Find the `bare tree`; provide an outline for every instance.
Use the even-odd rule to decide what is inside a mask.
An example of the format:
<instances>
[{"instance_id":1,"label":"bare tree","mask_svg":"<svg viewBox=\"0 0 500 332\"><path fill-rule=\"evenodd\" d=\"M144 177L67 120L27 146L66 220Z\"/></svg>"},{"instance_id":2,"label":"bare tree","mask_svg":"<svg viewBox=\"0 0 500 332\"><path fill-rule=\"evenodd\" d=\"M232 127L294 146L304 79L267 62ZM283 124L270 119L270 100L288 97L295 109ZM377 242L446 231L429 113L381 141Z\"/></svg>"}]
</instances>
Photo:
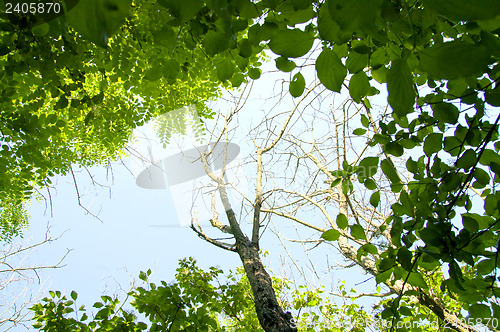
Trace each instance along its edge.
<instances>
[{"instance_id":1,"label":"bare tree","mask_svg":"<svg viewBox=\"0 0 500 332\"><path fill-rule=\"evenodd\" d=\"M51 269L55 269L63 267L63 261L68 254L69 250L54 264L44 265L31 264L30 258L40 247L48 245L58 239L51 236L48 229L44 239L35 243L30 243L26 240L18 238L9 243L5 242L1 244L0 259L0 330L6 331L23 327L27 329L30 325L30 306L38 302L46 290L40 274L41 270Z\"/></svg>"},{"instance_id":2,"label":"bare tree","mask_svg":"<svg viewBox=\"0 0 500 332\"><path fill-rule=\"evenodd\" d=\"M225 167L217 171L212 169L208 160L213 150L200 151L206 172L213 181L225 209L226 221L219 220L219 212L213 207L212 225L227 237L212 236L193 219L192 228L200 237L216 246L239 254L252 287L257 314L265 331L294 331L290 313L284 313L274 294L270 276L265 270L259 255L259 242L272 216L289 220L309 231L300 241L313 247L322 244L333 245L349 264L359 266L365 273L376 276L383 272L376 265L381 253L390 247L395 247L392 243L389 222L391 207L400 197L390 190L390 183L383 173L367 165L365 169L355 168L359 161L368 156L375 158L383 155L396 166L404 161L399 158L391 158L372 146L373 135L378 133L376 120L384 116L386 109L382 108L375 110L365 105L358 105L348 98L339 105L324 102L335 98L320 85L314 85L298 99L285 103L284 95L278 96L261 121L251 129L246 139L254 143L254 153L246 159L254 172L252 197L240 192L244 206L238 217L228 198L228 191L239 192L237 188L225 179ZM398 302L403 296L428 308L440 319L457 331L477 331L460 320L460 312L448 309L437 289L411 286L405 278L392 277L385 282L389 294L396 295ZM226 143L233 131L247 120L238 121L239 113L248 97L245 90L235 101L235 107L225 116L220 115L223 124L219 131L211 130L213 141ZM361 113L364 121L369 121L371 129L353 134L353 128L359 128ZM358 183L358 177L368 178L373 176L377 181L365 181L364 186ZM370 196L364 187L379 190ZM316 213L322 217L311 221L311 213ZM245 229L245 220L251 220L249 229ZM399 173L402 179L406 178L405 174ZM411 290L411 296L404 295ZM275 228L278 235L280 226ZM248 116L242 111L242 117Z\"/></svg>"}]
</instances>

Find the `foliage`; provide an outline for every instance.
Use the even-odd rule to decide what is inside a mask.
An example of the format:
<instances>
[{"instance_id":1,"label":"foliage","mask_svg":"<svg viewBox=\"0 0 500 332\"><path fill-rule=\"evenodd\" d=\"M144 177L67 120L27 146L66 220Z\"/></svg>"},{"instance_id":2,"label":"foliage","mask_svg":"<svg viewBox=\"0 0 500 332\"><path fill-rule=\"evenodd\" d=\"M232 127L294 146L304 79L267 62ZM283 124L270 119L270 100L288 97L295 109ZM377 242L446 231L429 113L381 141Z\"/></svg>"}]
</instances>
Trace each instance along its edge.
<instances>
[{"instance_id":1,"label":"foliage","mask_svg":"<svg viewBox=\"0 0 500 332\"><path fill-rule=\"evenodd\" d=\"M74 32L60 33L63 17L50 22L47 36L42 29L29 30L23 20L2 23L2 123L9 125L3 130L2 188L15 188L17 192L29 191L33 185L45 185L50 174L67 172L70 162L88 163L114 156L126 137L127 130L150 116L149 112L165 102L161 85L179 73L192 77L195 68L213 68L205 78L215 86L213 79L238 87L246 75L256 80L261 73L249 63L266 47L278 55L277 68L293 75L289 93L299 98L307 83L296 58L319 52L315 64L318 78L326 88L339 93L346 86L352 98L369 112L371 107L369 97L379 92L374 85L385 85L392 111L378 121L363 124L372 134L369 140L383 150L375 166L363 158L358 165L344 165L345 174L362 172L362 162L378 168L389 180L392 191L399 194L399 201L392 206L393 213L381 231L389 230L393 243L380 256L377 282L402 282L426 290L424 274L445 264L449 277L440 284L443 292L462 301L472 318L500 317L500 307L492 300L498 296L498 251L500 196L497 192L500 169L498 126L500 119L494 108L500 106L499 59L500 55L500 2L493 0L374 0L278 1L274 0L188 1L163 0L132 4L131 17L109 43L112 54L82 42ZM106 34L116 26L114 19L101 18L97 30L86 29L73 22L76 29L92 41L104 47ZM392 159L403 155L410 152L406 167L410 174L408 178L399 175ZM167 58L173 45L189 55L206 61L194 62ZM376 192L380 189L370 176L358 176L357 180ZM362 240L365 235L362 230L350 227L352 237ZM147 6L152 6L150 19L138 15ZM388 306L390 315L404 314L396 306ZM182 86L165 98L172 102L172 96L181 96ZM370 202L377 207L380 198L374 193ZM344 191L348 194L353 188L345 180ZM163 52L154 52L161 43L165 44ZM335 234L329 233L326 237L334 240ZM94 55L89 63L87 54Z\"/></svg>"},{"instance_id":2,"label":"foliage","mask_svg":"<svg viewBox=\"0 0 500 332\"><path fill-rule=\"evenodd\" d=\"M77 292L71 292L69 299L58 291L50 291L50 297L45 298L31 308L35 316L33 327L43 331L107 331L111 330L130 331L193 331L201 329L205 331L262 331L255 313L250 286L242 268L238 269L236 274L231 273L225 277L220 269L212 267L205 271L199 268L193 258L181 259L174 282L157 285L148 281L151 271L141 272L139 278L146 283L145 287L137 287L128 294L132 301L121 303L118 299L103 295L100 301L93 304L96 311L90 318L91 313L83 306L77 306ZM287 299L283 303L284 308L297 311L296 326L302 331L343 331L362 332L369 326L380 332L391 322L375 316L357 303L355 299L358 295L355 290L347 291L344 284L340 285L340 306L322 289L309 289L305 286L297 286L285 278L274 278L273 283L279 297ZM417 307L414 319L431 320L435 318L428 308ZM139 322L138 314L147 319L148 323ZM424 327L410 331L432 331ZM136 310L124 309L125 305L131 305ZM407 319L402 321L402 326L411 320Z\"/></svg>"},{"instance_id":3,"label":"foliage","mask_svg":"<svg viewBox=\"0 0 500 332\"><path fill-rule=\"evenodd\" d=\"M188 105L195 105L201 117L211 117L212 113L203 104L208 100L216 97L221 87L237 86L244 81L243 74L257 60L256 56L241 57L236 50L222 52L219 46L212 45L211 38L220 41L220 36L212 33L204 37L202 33L210 27L241 38L247 25L219 26L217 22L218 12L205 7L203 12L180 11L183 19L193 18L193 22L185 25L155 1L115 1L93 1L67 2L69 11L65 15L52 17L16 13L0 15L0 117L1 121L0 174L0 203L6 207L14 204L21 210L23 201L31 196L34 189L50 185L50 176L68 173L72 164L87 166L116 159L123 151L133 129L156 115ZM195 47L197 42L204 44L208 50ZM176 123L171 123L167 131L175 130ZM231 78L231 83L218 82ZM3 231L12 234L8 227ZM234 69L234 63L238 63L238 68Z\"/></svg>"},{"instance_id":4,"label":"foliage","mask_svg":"<svg viewBox=\"0 0 500 332\"><path fill-rule=\"evenodd\" d=\"M318 79L330 90L340 92L346 79L350 80L348 88L351 97L369 111L371 106L368 97L376 93L375 82L386 86L392 112L376 123L366 125L377 131L371 138L372 144L381 146L383 156L377 165L390 181L392 190L400 195L399 202L393 205L393 214L383 227L391 230L392 245L384 252L378 266L382 274L377 281L400 280L413 286L426 288L421 274L446 264L449 277L441 283L442 290L467 304L465 308L473 318L500 317L500 307L491 300L499 295L497 270L500 197L496 191L500 169L498 126L500 119L491 108L500 105L498 98L500 91L498 59L500 55L500 4L492 0L473 8L466 0L444 1L387 0L369 1L269 1L237 1L252 8L250 18L257 19L249 29L247 37L237 41L241 45L250 43L253 51L265 45L282 58L276 67L294 75L290 85L290 92L295 98L302 94L305 84L300 66L294 67L295 59L312 52L315 39L321 42L321 51L315 62ZM406 166L411 175L408 179L402 178L396 170L392 158L402 156L407 150L412 152ZM360 229L351 228L352 236L359 239L364 237ZM484 203L473 203L474 192L480 193ZM461 271L465 269L474 271L468 278ZM376 195L372 197L372 205L377 206L379 199ZM372 177L357 177L361 184ZM390 315L400 314L394 307ZM335 234L326 234L330 238L335 238ZM346 194L351 187L345 186Z\"/></svg>"},{"instance_id":5,"label":"foliage","mask_svg":"<svg viewBox=\"0 0 500 332\"><path fill-rule=\"evenodd\" d=\"M26 226L28 223L29 216L25 206L26 206L26 202L19 204L10 196L5 198L0 209L0 240L4 241L8 243L12 240L13 237L22 235L22 228Z\"/></svg>"}]
</instances>

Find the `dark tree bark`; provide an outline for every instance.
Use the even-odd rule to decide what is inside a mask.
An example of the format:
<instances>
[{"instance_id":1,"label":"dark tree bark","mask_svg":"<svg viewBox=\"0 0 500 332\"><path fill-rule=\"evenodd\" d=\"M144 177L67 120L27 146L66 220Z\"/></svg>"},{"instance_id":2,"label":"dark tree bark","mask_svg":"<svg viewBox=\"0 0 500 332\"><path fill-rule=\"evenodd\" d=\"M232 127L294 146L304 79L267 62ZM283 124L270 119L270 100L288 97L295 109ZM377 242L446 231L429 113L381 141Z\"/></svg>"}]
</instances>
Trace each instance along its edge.
<instances>
[{"instance_id":1,"label":"dark tree bark","mask_svg":"<svg viewBox=\"0 0 500 332\"><path fill-rule=\"evenodd\" d=\"M243 243L237 244L237 250L243 264L253 292L256 311L259 321L264 330L270 332L288 332L297 331L297 329L290 312L284 312L277 300L276 295L272 286L272 280L261 261L259 255L258 249L249 241L245 244Z\"/></svg>"},{"instance_id":2,"label":"dark tree bark","mask_svg":"<svg viewBox=\"0 0 500 332\"><path fill-rule=\"evenodd\" d=\"M243 234L235 215L229 204L229 200L224 185L219 187L220 197L225 207L230 226L236 242L236 250L240 257L253 292L256 312L260 323L266 332L293 332L297 331L296 324L290 312L284 312L277 300L275 292L272 286L272 280L265 268L260 258L259 253L258 242L257 244L249 240L247 236Z\"/></svg>"}]
</instances>

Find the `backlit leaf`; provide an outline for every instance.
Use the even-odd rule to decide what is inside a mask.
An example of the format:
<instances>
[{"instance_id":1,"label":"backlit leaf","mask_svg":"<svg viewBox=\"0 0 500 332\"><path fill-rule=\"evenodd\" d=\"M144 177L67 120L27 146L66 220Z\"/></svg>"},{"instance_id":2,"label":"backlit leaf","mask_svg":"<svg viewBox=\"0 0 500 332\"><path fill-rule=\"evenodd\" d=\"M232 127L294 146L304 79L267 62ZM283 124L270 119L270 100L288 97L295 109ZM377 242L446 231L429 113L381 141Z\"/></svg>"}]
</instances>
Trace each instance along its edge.
<instances>
[{"instance_id":1,"label":"backlit leaf","mask_svg":"<svg viewBox=\"0 0 500 332\"><path fill-rule=\"evenodd\" d=\"M424 289L426 289L429 287L428 286L425 280L421 274L417 272L411 272L409 276L408 277L408 282L410 285Z\"/></svg>"},{"instance_id":2,"label":"backlit leaf","mask_svg":"<svg viewBox=\"0 0 500 332\"><path fill-rule=\"evenodd\" d=\"M432 105L433 115L436 119L445 123L448 123L453 124L457 123L459 115L459 111L457 107L454 105L450 103L438 103Z\"/></svg>"},{"instance_id":3,"label":"backlit leaf","mask_svg":"<svg viewBox=\"0 0 500 332\"><path fill-rule=\"evenodd\" d=\"M284 57L293 58L300 57L306 54L310 50L312 46L314 41L314 37L310 34L299 29L294 29L290 30L289 29L285 30L280 30L273 34L271 37L269 44L270 49L276 54L280 55Z\"/></svg>"},{"instance_id":4,"label":"backlit leaf","mask_svg":"<svg viewBox=\"0 0 500 332\"><path fill-rule=\"evenodd\" d=\"M347 228L348 224L348 220L346 216L343 213L339 213L336 218L336 222L337 226L341 229L343 229Z\"/></svg>"},{"instance_id":5,"label":"backlit leaf","mask_svg":"<svg viewBox=\"0 0 500 332\"><path fill-rule=\"evenodd\" d=\"M424 142L424 151L427 156L430 156L435 153L439 152L442 148L442 142L443 134L439 133L430 133L426 138Z\"/></svg>"},{"instance_id":6,"label":"backlit leaf","mask_svg":"<svg viewBox=\"0 0 500 332\"><path fill-rule=\"evenodd\" d=\"M303 92L305 88L305 80L302 74L300 72L295 74L290 84L289 91L290 89L290 94L294 97L299 97Z\"/></svg>"},{"instance_id":7,"label":"backlit leaf","mask_svg":"<svg viewBox=\"0 0 500 332\"><path fill-rule=\"evenodd\" d=\"M296 66L295 62L292 61L285 57L279 57L275 60L276 66L279 70L280 70L284 72L289 72L293 70Z\"/></svg>"},{"instance_id":8,"label":"backlit leaf","mask_svg":"<svg viewBox=\"0 0 500 332\"><path fill-rule=\"evenodd\" d=\"M319 79L324 86L329 89L336 92L340 92L342 85L347 74L347 71L340 59L335 52L329 49L323 49L323 50L316 60L316 71Z\"/></svg>"},{"instance_id":9,"label":"backlit leaf","mask_svg":"<svg viewBox=\"0 0 500 332\"><path fill-rule=\"evenodd\" d=\"M350 232L351 234L355 239L366 240L366 236L363 227L357 224L355 224L350 226Z\"/></svg>"},{"instance_id":10,"label":"backlit leaf","mask_svg":"<svg viewBox=\"0 0 500 332\"><path fill-rule=\"evenodd\" d=\"M385 159L381 162L380 166L383 172L392 183L400 183L401 181L399 176L394 166L394 165L390 159Z\"/></svg>"},{"instance_id":11,"label":"backlit leaf","mask_svg":"<svg viewBox=\"0 0 500 332\"><path fill-rule=\"evenodd\" d=\"M389 95L388 98L389 103L396 114L401 117L411 112L415 103L416 94L415 91L412 73L407 63L404 59L398 59L393 61L387 77L387 87Z\"/></svg>"},{"instance_id":12,"label":"backlit leaf","mask_svg":"<svg viewBox=\"0 0 500 332\"><path fill-rule=\"evenodd\" d=\"M332 229L325 231L320 237L328 241L335 241L340 237L340 233L338 230L334 229Z\"/></svg>"},{"instance_id":13,"label":"backlit leaf","mask_svg":"<svg viewBox=\"0 0 500 332\"><path fill-rule=\"evenodd\" d=\"M374 207L378 207L380 200L380 193L377 191L373 193L370 198L370 204Z\"/></svg>"},{"instance_id":14,"label":"backlit leaf","mask_svg":"<svg viewBox=\"0 0 500 332\"><path fill-rule=\"evenodd\" d=\"M224 59L216 65L217 75L218 79L222 82L224 82L227 80L231 78L235 70L234 65L229 59Z\"/></svg>"},{"instance_id":15,"label":"backlit leaf","mask_svg":"<svg viewBox=\"0 0 500 332\"><path fill-rule=\"evenodd\" d=\"M423 0L425 7L431 9L441 15L453 20L459 21L466 20L473 20L471 21L488 19L497 16L500 11L500 3L496 0Z\"/></svg>"},{"instance_id":16,"label":"backlit leaf","mask_svg":"<svg viewBox=\"0 0 500 332\"><path fill-rule=\"evenodd\" d=\"M462 77L477 76L482 73L491 62L491 56L484 47L459 41L452 41L441 44L437 44L426 49L420 53L420 66L422 70L426 72L434 79L446 79L450 80Z\"/></svg>"},{"instance_id":17,"label":"backlit leaf","mask_svg":"<svg viewBox=\"0 0 500 332\"><path fill-rule=\"evenodd\" d=\"M132 0L87 0L85 1L79 1L77 5L67 12L65 16L68 23L83 36L97 45L102 47L106 47L109 39L118 29L124 21L130 6Z\"/></svg>"},{"instance_id":18,"label":"backlit leaf","mask_svg":"<svg viewBox=\"0 0 500 332\"><path fill-rule=\"evenodd\" d=\"M359 103L363 100L361 99L366 96L370 87L369 80L365 72L361 71L352 76L349 82L349 91L352 98L355 102Z\"/></svg>"}]
</instances>

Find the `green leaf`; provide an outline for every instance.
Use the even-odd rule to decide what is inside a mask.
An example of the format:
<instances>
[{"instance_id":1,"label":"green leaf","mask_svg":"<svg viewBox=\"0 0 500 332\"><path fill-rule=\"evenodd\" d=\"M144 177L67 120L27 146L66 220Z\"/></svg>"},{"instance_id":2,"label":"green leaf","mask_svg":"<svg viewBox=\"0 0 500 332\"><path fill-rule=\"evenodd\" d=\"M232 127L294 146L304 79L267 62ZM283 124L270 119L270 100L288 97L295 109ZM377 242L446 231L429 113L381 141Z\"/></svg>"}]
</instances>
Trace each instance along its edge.
<instances>
[{"instance_id":1,"label":"green leaf","mask_svg":"<svg viewBox=\"0 0 500 332\"><path fill-rule=\"evenodd\" d=\"M260 78L261 74L261 70L258 68L250 68L248 71L248 75L251 79L255 80Z\"/></svg>"},{"instance_id":2,"label":"green leaf","mask_svg":"<svg viewBox=\"0 0 500 332\"><path fill-rule=\"evenodd\" d=\"M50 25L46 23L43 24L39 25L38 25L32 28L32 32L34 36L41 37L45 36L49 31L50 29Z\"/></svg>"},{"instance_id":3,"label":"green leaf","mask_svg":"<svg viewBox=\"0 0 500 332\"><path fill-rule=\"evenodd\" d=\"M147 280L148 275L145 272L141 271L140 271L139 275L139 279L144 281L148 281Z\"/></svg>"},{"instance_id":4,"label":"green leaf","mask_svg":"<svg viewBox=\"0 0 500 332\"><path fill-rule=\"evenodd\" d=\"M424 50L420 54L420 65L421 69L434 79L444 79L451 80L463 77L476 76L482 74L489 64L492 62L490 53L484 47L474 44L470 44L460 41L452 41L446 43L434 45Z\"/></svg>"},{"instance_id":5,"label":"green leaf","mask_svg":"<svg viewBox=\"0 0 500 332\"><path fill-rule=\"evenodd\" d=\"M273 34L271 37L269 44L270 49L276 54L289 58L293 58L300 57L306 54L310 50L312 46L314 41L314 37L310 34L299 29L288 29L286 30L280 30Z\"/></svg>"},{"instance_id":6,"label":"green leaf","mask_svg":"<svg viewBox=\"0 0 500 332\"><path fill-rule=\"evenodd\" d=\"M428 289L428 286L425 280L421 274L417 272L409 272L410 274L407 281L410 285L424 289Z\"/></svg>"},{"instance_id":7,"label":"green leaf","mask_svg":"<svg viewBox=\"0 0 500 332\"><path fill-rule=\"evenodd\" d=\"M363 128L358 128L354 130L353 133L355 135L360 136L365 134L367 130Z\"/></svg>"},{"instance_id":8,"label":"green leaf","mask_svg":"<svg viewBox=\"0 0 500 332\"><path fill-rule=\"evenodd\" d=\"M368 128L370 124L369 119L365 116L367 115L362 114L361 117L361 121L362 125L366 128Z\"/></svg>"},{"instance_id":9,"label":"green leaf","mask_svg":"<svg viewBox=\"0 0 500 332\"><path fill-rule=\"evenodd\" d=\"M347 71L342 62L339 58L335 52L329 49L325 48L318 57L315 65L317 74L319 79L324 86L328 89L336 92L340 92L342 85L347 74Z\"/></svg>"},{"instance_id":10,"label":"green leaf","mask_svg":"<svg viewBox=\"0 0 500 332\"><path fill-rule=\"evenodd\" d=\"M366 255L368 253L375 255L379 254L378 253L378 250L376 246L370 243L369 243L362 245L357 251L357 257L358 261L360 260L362 256Z\"/></svg>"},{"instance_id":11,"label":"green leaf","mask_svg":"<svg viewBox=\"0 0 500 332\"><path fill-rule=\"evenodd\" d=\"M360 103L367 94L370 87L369 80L365 72L361 71L352 76L349 82L349 91L352 98L356 103Z\"/></svg>"},{"instance_id":12,"label":"green leaf","mask_svg":"<svg viewBox=\"0 0 500 332\"><path fill-rule=\"evenodd\" d=\"M336 21L333 20L330 14L328 7L328 2L324 2L320 8L318 16L318 28L320 37L324 40L331 41L336 44L341 45L347 42L351 37L351 33L342 30Z\"/></svg>"},{"instance_id":13,"label":"green leaf","mask_svg":"<svg viewBox=\"0 0 500 332\"><path fill-rule=\"evenodd\" d=\"M392 274L394 269L392 268L377 274L376 276L376 280L377 284L382 283L386 281L390 278Z\"/></svg>"},{"instance_id":14,"label":"green leaf","mask_svg":"<svg viewBox=\"0 0 500 332\"><path fill-rule=\"evenodd\" d=\"M404 153L404 149L398 142L392 141L384 145L384 151L387 153L395 156L398 157L402 156Z\"/></svg>"},{"instance_id":15,"label":"green leaf","mask_svg":"<svg viewBox=\"0 0 500 332\"><path fill-rule=\"evenodd\" d=\"M426 8L430 9L443 16L456 21L472 21L489 19L497 16L500 11L500 3L496 0L422 0Z\"/></svg>"},{"instance_id":16,"label":"green leaf","mask_svg":"<svg viewBox=\"0 0 500 332\"><path fill-rule=\"evenodd\" d=\"M203 45L208 56L213 56L224 51L228 48L231 38L231 34L223 31L219 31L209 30L205 36L205 38L203 41Z\"/></svg>"},{"instance_id":17,"label":"green leaf","mask_svg":"<svg viewBox=\"0 0 500 332\"><path fill-rule=\"evenodd\" d=\"M393 110L398 116L402 117L413 111L413 107L415 103L416 94L414 86L412 73L405 59L400 58L393 61L387 77L388 101Z\"/></svg>"},{"instance_id":18,"label":"green leaf","mask_svg":"<svg viewBox=\"0 0 500 332\"><path fill-rule=\"evenodd\" d=\"M338 230L334 229L331 229L324 232L321 237L322 238L328 241L336 241L340 237L340 233Z\"/></svg>"},{"instance_id":19,"label":"green leaf","mask_svg":"<svg viewBox=\"0 0 500 332\"><path fill-rule=\"evenodd\" d=\"M235 68L234 64L228 59L223 59L221 62L217 63L216 68L217 72L217 76L220 81L223 82L231 78L234 72Z\"/></svg>"},{"instance_id":20,"label":"green leaf","mask_svg":"<svg viewBox=\"0 0 500 332\"><path fill-rule=\"evenodd\" d=\"M366 240L366 236L363 227L357 224L355 224L350 226L350 232L351 234L355 239Z\"/></svg>"},{"instance_id":21,"label":"green leaf","mask_svg":"<svg viewBox=\"0 0 500 332\"><path fill-rule=\"evenodd\" d=\"M374 208L378 207L380 200L380 193L377 191L373 193L370 198L370 203Z\"/></svg>"},{"instance_id":22,"label":"green leaf","mask_svg":"<svg viewBox=\"0 0 500 332\"><path fill-rule=\"evenodd\" d=\"M459 153L462 145L462 141L461 141L455 136L446 136L444 140L444 150L453 156L457 156Z\"/></svg>"},{"instance_id":23,"label":"green leaf","mask_svg":"<svg viewBox=\"0 0 500 332\"><path fill-rule=\"evenodd\" d=\"M71 291L70 295L73 300L76 300L77 298L77 293L75 291Z\"/></svg>"},{"instance_id":24,"label":"green leaf","mask_svg":"<svg viewBox=\"0 0 500 332\"><path fill-rule=\"evenodd\" d=\"M373 176L377 173L378 169L379 158L377 157L366 157L360 161L358 168L356 171L357 175L362 179L367 178L369 178Z\"/></svg>"},{"instance_id":25,"label":"green leaf","mask_svg":"<svg viewBox=\"0 0 500 332\"><path fill-rule=\"evenodd\" d=\"M338 185L342 180L342 178L340 177L338 178L337 178L334 180L332 182L330 186L332 188Z\"/></svg>"},{"instance_id":26,"label":"green leaf","mask_svg":"<svg viewBox=\"0 0 500 332\"><path fill-rule=\"evenodd\" d=\"M252 43L247 39L244 39L239 42L239 55L245 58L250 58L253 53Z\"/></svg>"},{"instance_id":27,"label":"green leaf","mask_svg":"<svg viewBox=\"0 0 500 332\"><path fill-rule=\"evenodd\" d=\"M491 180L489 175L487 172L480 168L476 168L474 171L473 176L476 180L476 181L473 185L474 188L479 189L483 188L487 185L489 184L490 180Z\"/></svg>"},{"instance_id":28,"label":"green leaf","mask_svg":"<svg viewBox=\"0 0 500 332\"><path fill-rule=\"evenodd\" d=\"M487 90L485 93L485 98L486 102L492 106L499 107L500 105L500 84L497 84L495 88L493 89Z\"/></svg>"},{"instance_id":29,"label":"green leaf","mask_svg":"<svg viewBox=\"0 0 500 332\"><path fill-rule=\"evenodd\" d=\"M500 164L496 162L491 162L490 165L490 169L496 174L500 176Z\"/></svg>"},{"instance_id":30,"label":"green leaf","mask_svg":"<svg viewBox=\"0 0 500 332\"><path fill-rule=\"evenodd\" d=\"M467 171L477 163L477 157L476 152L472 149L468 149L457 159L456 166L460 168L462 168Z\"/></svg>"},{"instance_id":31,"label":"green leaf","mask_svg":"<svg viewBox=\"0 0 500 332\"><path fill-rule=\"evenodd\" d=\"M477 304L472 304L469 309L469 316L473 318L491 318L491 311L489 307L487 305L483 304L479 304L475 303Z\"/></svg>"},{"instance_id":32,"label":"green leaf","mask_svg":"<svg viewBox=\"0 0 500 332\"><path fill-rule=\"evenodd\" d=\"M444 103L440 103L434 104L432 106L433 114L434 118L435 118L440 121L445 123L456 124L458 120L459 115L459 111L457 107L454 105L450 103L446 103L442 102Z\"/></svg>"},{"instance_id":33,"label":"green leaf","mask_svg":"<svg viewBox=\"0 0 500 332\"><path fill-rule=\"evenodd\" d=\"M370 190L374 190L377 189L377 185L373 179L369 178L364 181L364 183L365 187Z\"/></svg>"},{"instance_id":34,"label":"green leaf","mask_svg":"<svg viewBox=\"0 0 500 332\"><path fill-rule=\"evenodd\" d=\"M356 52L350 52L346 61L346 66L349 71L349 72L354 74L359 72L365 69L368 64L369 56L369 54L360 54Z\"/></svg>"},{"instance_id":35,"label":"green leaf","mask_svg":"<svg viewBox=\"0 0 500 332\"><path fill-rule=\"evenodd\" d=\"M95 308L101 308L105 305L103 303L99 302L95 302L93 306Z\"/></svg>"},{"instance_id":36,"label":"green leaf","mask_svg":"<svg viewBox=\"0 0 500 332\"><path fill-rule=\"evenodd\" d=\"M400 247L398 251L397 256L397 260L403 268L407 271L411 272L412 266L412 253L405 247Z\"/></svg>"},{"instance_id":37,"label":"green leaf","mask_svg":"<svg viewBox=\"0 0 500 332\"><path fill-rule=\"evenodd\" d=\"M486 166L490 166L492 162L494 162L498 164L500 164L500 154L490 149L485 149L483 152L479 161L479 163Z\"/></svg>"},{"instance_id":38,"label":"green leaf","mask_svg":"<svg viewBox=\"0 0 500 332\"><path fill-rule=\"evenodd\" d=\"M340 213L341 214L338 214L336 218L336 222L337 226L341 229L343 229L347 228L348 224L348 220L346 216L344 214Z\"/></svg>"},{"instance_id":39,"label":"green leaf","mask_svg":"<svg viewBox=\"0 0 500 332\"><path fill-rule=\"evenodd\" d=\"M163 76L167 79L173 80L177 78L180 70L180 66L177 60L173 59L168 59L163 65Z\"/></svg>"},{"instance_id":40,"label":"green leaf","mask_svg":"<svg viewBox=\"0 0 500 332\"><path fill-rule=\"evenodd\" d=\"M343 180L342 185L342 192L346 195L353 191L353 186L352 181L348 178L347 178Z\"/></svg>"},{"instance_id":41,"label":"green leaf","mask_svg":"<svg viewBox=\"0 0 500 332\"><path fill-rule=\"evenodd\" d=\"M393 184L396 184L401 182L400 178L394 166L394 165L390 159L384 159L380 164L380 166L383 172L387 177Z\"/></svg>"},{"instance_id":42,"label":"green leaf","mask_svg":"<svg viewBox=\"0 0 500 332\"><path fill-rule=\"evenodd\" d=\"M479 229L479 225L477 221L468 214L463 214L462 217L462 221L463 227L471 233L471 234L477 232Z\"/></svg>"},{"instance_id":43,"label":"green leaf","mask_svg":"<svg viewBox=\"0 0 500 332\"><path fill-rule=\"evenodd\" d=\"M381 13L381 0L351 0L347 1L343 0L328 0L328 6L331 17L337 22L342 30L353 32L359 29L369 29L374 26Z\"/></svg>"},{"instance_id":44,"label":"green leaf","mask_svg":"<svg viewBox=\"0 0 500 332\"><path fill-rule=\"evenodd\" d=\"M291 82L289 87L290 93L293 97L297 97L301 96L304 91L305 87L305 80L302 74L300 72L295 74Z\"/></svg>"},{"instance_id":45,"label":"green leaf","mask_svg":"<svg viewBox=\"0 0 500 332\"><path fill-rule=\"evenodd\" d=\"M296 66L295 62L285 57L278 57L275 61L277 69L278 69L284 72L289 72L293 70Z\"/></svg>"},{"instance_id":46,"label":"green leaf","mask_svg":"<svg viewBox=\"0 0 500 332\"><path fill-rule=\"evenodd\" d=\"M88 0L84 1L79 1L77 5L67 12L65 16L68 23L70 25L83 36L99 46L106 47L109 38L117 31L124 21L128 13L131 2L131 0Z\"/></svg>"},{"instance_id":47,"label":"green leaf","mask_svg":"<svg viewBox=\"0 0 500 332\"><path fill-rule=\"evenodd\" d=\"M494 259L483 259L475 265L475 268L477 272L477 275L481 276L489 274L494 270L496 266L495 261Z\"/></svg>"},{"instance_id":48,"label":"green leaf","mask_svg":"<svg viewBox=\"0 0 500 332\"><path fill-rule=\"evenodd\" d=\"M426 138L424 142L424 153L428 156L430 157L433 153L435 153L439 152L442 148L443 144L442 143L443 134L439 133L430 133Z\"/></svg>"},{"instance_id":49,"label":"green leaf","mask_svg":"<svg viewBox=\"0 0 500 332\"><path fill-rule=\"evenodd\" d=\"M154 67L145 72L144 77L144 79L154 82L158 81L161 77L162 75L162 71L158 70L158 68Z\"/></svg>"},{"instance_id":50,"label":"green leaf","mask_svg":"<svg viewBox=\"0 0 500 332\"><path fill-rule=\"evenodd\" d=\"M178 19L178 25L195 17L202 8L204 3L200 0L158 0L158 3L168 9L172 15L174 17Z\"/></svg>"}]
</instances>

